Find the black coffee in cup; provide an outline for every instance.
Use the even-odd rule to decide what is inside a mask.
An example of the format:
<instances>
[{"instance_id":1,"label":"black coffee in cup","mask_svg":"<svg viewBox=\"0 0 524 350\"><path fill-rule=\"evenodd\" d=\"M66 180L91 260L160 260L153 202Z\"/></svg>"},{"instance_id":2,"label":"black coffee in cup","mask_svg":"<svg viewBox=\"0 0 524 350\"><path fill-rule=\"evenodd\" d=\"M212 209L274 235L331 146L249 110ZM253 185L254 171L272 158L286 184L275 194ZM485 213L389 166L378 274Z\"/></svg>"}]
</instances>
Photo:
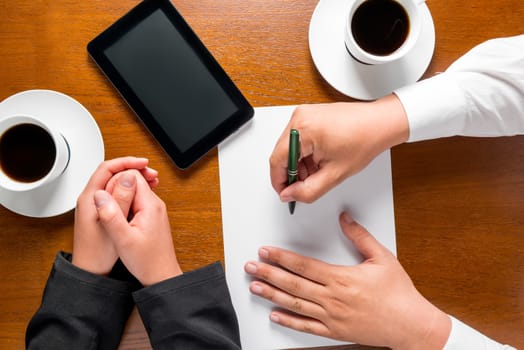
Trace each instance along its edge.
<instances>
[{"instance_id":1,"label":"black coffee in cup","mask_svg":"<svg viewBox=\"0 0 524 350\"><path fill-rule=\"evenodd\" d=\"M56 156L56 147L52 137L47 131L38 125L27 123L23 123L11 127L0 136L0 166L2 170L7 176L16 181L29 183L37 181L46 176L51 170L54 164Z\"/></svg>"},{"instance_id":2,"label":"black coffee in cup","mask_svg":"<svg viewBox=\"0 0 524 350\"><path fill-rule=\"evenodd\" d=\"M377 56L387 56L394 52L401 47L408 35L410 28L409 17L403 6L394 0L366 0L355 11L351 21L351 28L355 41L364 51Z\"/></svg>"}]
</instances>

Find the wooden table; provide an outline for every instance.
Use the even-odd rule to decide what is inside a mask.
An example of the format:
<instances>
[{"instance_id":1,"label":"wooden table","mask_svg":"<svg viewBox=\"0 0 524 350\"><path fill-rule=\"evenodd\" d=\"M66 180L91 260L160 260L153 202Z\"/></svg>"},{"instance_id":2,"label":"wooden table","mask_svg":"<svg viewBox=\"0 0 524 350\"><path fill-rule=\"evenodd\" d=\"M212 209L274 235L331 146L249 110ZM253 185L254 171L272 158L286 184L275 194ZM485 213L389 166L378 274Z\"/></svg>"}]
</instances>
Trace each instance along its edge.
<instances>
[{"instance_id":1,"label":"wooden table","mask_svg":"<svg viewBox=\"0 0 524 350\"><path fill-rule=\"evenodd\" d=\"M435 304L495 339L524 348L524 137L489 139L457 138L400 145L392 150L393 179L398 256L420 291ZM178 171L88 57L85 45L101 31L134 6L139 1L0 0L0 100L22 90L40 88L57 90L74 97L92 113L103 133L107 159L127 155L146 156L161 174L161 184L157 191L167 204L179 260L184 271L223 259L223 250L217 153L215 149L189 171ZM254 106L344 101L352 100L334 91L319 75L310 57L308 45L308 25L317 0L287 1L248 0L175 0L175 5ZM72 248L73 212L49 219L25 218L0 207L0 268L2 272L0 300L0 349L23 349L26 324L39 305L43 288L56 252ZM437 32L436 51L425 77L441 71L471 47L489 38L524 33L524 7L521 0L485 0L443 1L427 0ZM121 344L121 349L150 349L149 341L136 311L131 317Z\"/></svg>"}]
</instances>

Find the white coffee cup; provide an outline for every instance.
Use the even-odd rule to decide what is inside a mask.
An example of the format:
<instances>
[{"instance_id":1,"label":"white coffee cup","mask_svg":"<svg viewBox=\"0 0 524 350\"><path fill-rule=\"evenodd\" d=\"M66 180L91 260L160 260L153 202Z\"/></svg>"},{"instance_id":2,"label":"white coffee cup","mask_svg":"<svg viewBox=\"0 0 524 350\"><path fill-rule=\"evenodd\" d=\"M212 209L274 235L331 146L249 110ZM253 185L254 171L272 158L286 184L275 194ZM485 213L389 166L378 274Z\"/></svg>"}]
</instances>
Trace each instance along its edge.
<instances>
[{"instance_id":1,"label":"white coffee cup","mask_svg":"<svg viewBox=\"0 0 524 350\"><path fill-rule=\"evenodd\" d=\"M348 7L345 28L345 44L348 52L353 58L362 63L371 65L388 63L399 59L407 54L414 46L421 30L421 6L425 0L353 0ZM395 11L400 4L399 14L404 10L400 17L381 18L381 14L388 15L398 12L389 10L380 12L377 8L381 6L391 6ZM404 14L409 22L404 24ZM391 44L396 37L395 45ZM404 31L406 37L402 40L403 35ZM376 11L372 11L374 6ZM366 13L369 17L365 18ZM385 52L377 52L381 50Z\"/></svg>"},{"instance_id":2,"label":"white coffee cup","mask_svg":"<svg viewBox=\"0 0 524 350\"><path fill-rule=\"evenodd\" d=\"M58 178L64 171L69 163L70 151L66 139L52 126L35 116L21 114L0 118L0 188L15 192L32 190L50 183Z\"/></svg>"}]
</instances>

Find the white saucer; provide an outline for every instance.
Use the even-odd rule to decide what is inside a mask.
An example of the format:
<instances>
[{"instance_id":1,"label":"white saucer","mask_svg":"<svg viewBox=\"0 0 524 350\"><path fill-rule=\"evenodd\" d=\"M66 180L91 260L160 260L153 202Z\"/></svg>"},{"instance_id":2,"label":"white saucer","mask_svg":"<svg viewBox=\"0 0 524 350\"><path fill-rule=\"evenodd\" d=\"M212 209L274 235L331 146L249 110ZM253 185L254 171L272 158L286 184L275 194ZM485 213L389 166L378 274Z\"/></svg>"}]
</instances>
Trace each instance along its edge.
<instances>
[{"instance_id":1,"label":"white saucer","mask_svg":"<svg viewBox=\"0 0 524 350\"><path fill-rule=\"evenodd\" d=\"M362 100L373 100L386 95L398 88L415 82L422 76L429 65L435 48L435 30L431 14L426 4L422 4L422 28L417 42L411 52L399 60L389 63L377 65L366 65L356 61L347 52L344 41L344 29L346 18L346 11L352 0L320 0L312 16L309 31L309 43L311 55L318 70L325 80L338 91L348 96Z\"/></svg>"},{"instance_id":2,"label":"white saucer","mask_svg":"<svg viewBox=\"0 0 524 350\"><path fill-rule=\"evenodd\" d=\"M45 120L55 127L66 139L70 148L70 161L64 173L57 179L51 183L40 188L25 192L13 192L0 189L0 204L13 212L30 217L50 217L62 214L69 211L75 207L77 198L84 188L93 172L104 159L104 145L101 133L95 121L91 115L79 102L68 96L58 92L47 90L30 90L13 95L0 103L0 119L6 116L18 113L28 114L37 116Z\"/></svg>"}]
</instances>

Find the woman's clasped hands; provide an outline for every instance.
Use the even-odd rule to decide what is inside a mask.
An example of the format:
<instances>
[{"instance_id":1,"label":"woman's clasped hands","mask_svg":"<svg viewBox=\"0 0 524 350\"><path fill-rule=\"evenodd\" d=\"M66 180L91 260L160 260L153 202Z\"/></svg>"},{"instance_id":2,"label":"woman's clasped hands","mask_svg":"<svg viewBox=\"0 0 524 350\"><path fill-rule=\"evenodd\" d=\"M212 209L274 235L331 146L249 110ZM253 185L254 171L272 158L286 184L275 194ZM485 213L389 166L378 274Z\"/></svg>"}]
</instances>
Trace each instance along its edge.
<instances>
[{"instance_id":1,"label":"woman's clasped hands","mask_svg":"<svg viewBox=\"0 0 524 350\"><path fill-rule=\"evenodd\" d=\"M93 174L84 190L78 199L76 206L72 263L78 267L95 274L108 275L118 258L143 286L147 286L167 279L182 274L175 252L165 203L151 190L158 185L158 172L148 167L148 160L143 158L125 157L103 162Z\"/></svg>"}]
</instances>

